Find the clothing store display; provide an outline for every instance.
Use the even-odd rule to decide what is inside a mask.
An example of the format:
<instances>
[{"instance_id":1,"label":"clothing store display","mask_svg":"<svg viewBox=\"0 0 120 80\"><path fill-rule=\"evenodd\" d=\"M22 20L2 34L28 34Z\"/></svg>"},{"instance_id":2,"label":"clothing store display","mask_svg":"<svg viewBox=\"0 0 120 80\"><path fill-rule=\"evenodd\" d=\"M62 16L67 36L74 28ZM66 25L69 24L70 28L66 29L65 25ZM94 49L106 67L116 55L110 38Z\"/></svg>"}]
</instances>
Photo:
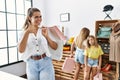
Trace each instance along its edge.
<instances>
[{"instance_id":1,"label":"clothing store display","mask_svg":"<svg viewBox=\"0 0 120 80\"><path fill-rule=\"evenodd\" d=\"M110 38L112 33L114 32L114 27L116 29L118 28L114 26L120 21L117 19L116 20L98 20L98 21L97 20L95 25L95 34L97 38L98 43L101 47L104 53L104 55L102 56L102 64L101 67L102 67L101 70L102 72L104 77L106 76L106 78L103 78L107 80L120 80L120 79L118 79L118 77L116 76L116 73L120 74L119 68L117 71L116 68L117 68L116 63L119 64L118 62L116 62L114 60L115 59L115 55L118 57L119 57L119 55L116 55L116 53L114 52L115 50L114 49L116 48L113 48L113 45L114 45L114 41L117 41L115 39L113 39L112 43L110 42ZM109 33L108 31L112 32L110 34L108 38L107 37L99 37L98 34L101 36L101 34L99 33L99 31L102 27L110 27L111 28L111 30L108 29L104 30L105 28L102 30L103 31L102 33L102 35L104 35L104 31L105 31L105 35L106 33ZM104 19L111 19L106 15L106 17ZM113 52L110 52L110 50L114 50ZM103 10L106 11L107 10L107 8ZM108 11L108 15L109 13L112 13ZM111 45L112 47L110 47L110 44L113 44ZM105 15L107 12L105 12ZM111 69L111 66L112 66L112 69ZM117 54L119 54L118 52ZM115 75L114 77L113 75ZM120 47L119 48L120 49ZM114 54L115 53L115 55ZM113 54L111 55L111 54ZM118 59L120 59L118 58ZM109 64L111 64L109 65ZM119 30L118 30L119 31ZM120 43L120 42L119 42ZM114 58L113 58L114 57ZM112 59L111 58L112 58ZM120 76L119 77L120 77Z\"/></svg>"},{"instance_id":2,"label":"clothing store display","mask_svg":"<svg viewBox=\"0 0 120 80\"><path fill-rule=\"evenodd\" d=\"M111 61L120 62L120 33L115 35L112 33L110 36L110 49L109 60Z\"/></svg>"}]
</instances>

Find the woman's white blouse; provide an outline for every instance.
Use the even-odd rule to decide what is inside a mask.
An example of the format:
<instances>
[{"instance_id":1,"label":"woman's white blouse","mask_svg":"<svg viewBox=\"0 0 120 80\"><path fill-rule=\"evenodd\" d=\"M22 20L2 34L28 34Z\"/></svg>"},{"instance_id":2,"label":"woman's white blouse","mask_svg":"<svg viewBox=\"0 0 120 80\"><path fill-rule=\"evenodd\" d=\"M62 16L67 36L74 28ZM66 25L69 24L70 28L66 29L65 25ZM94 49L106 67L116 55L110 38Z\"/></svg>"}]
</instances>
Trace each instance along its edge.
<instances>
[{"instance_id":1,"label":"woman's white blouse","mask_svg":"<svg viewBox=\"0 0 120 80\"><path fill-rule=\"evenodd\" d=\"M44 53L46 53L47 56L50 57L50 53L48 49L48 44L46 38L42 35L40 27L37 32L36 37L33 33L29 33L29 35L26 47L25 51L21 54L23 54L21 58L21 59L25 60L29 58L30 56L35 55L40 55ZM23 37L24 36L24 32L23 31L20 35L19 41L18 44L19 46L19 43Z\"/></svg>"},{"instance_id":2,"label":"woman's white blouse","mask_svg":"<svg viewBox=\"0 0 120 80\"><path fill-rule=\"evenodd\" d=\"M29 58L31 57L29 56L36 55L40 55L44 53L46 53L47 56L53 58L51 59L60 60L62 59L63 50L63 47L64 41L59 38L57 37L59 36L55 36L54 33L52 33L49 29L48 27L48 34L50 38L58 44L58 46L56 50L52 49L48 44L46 39L42 34L41 28L39 28L37 33L36 36L32 33L30 33L28 39L25 51L22 53L21 59L25 61ZM18 44L19 46L19 44L22 39L24 35L24 33L23 31L20 35L19 41Z\"/></svg>"}]
</instances>

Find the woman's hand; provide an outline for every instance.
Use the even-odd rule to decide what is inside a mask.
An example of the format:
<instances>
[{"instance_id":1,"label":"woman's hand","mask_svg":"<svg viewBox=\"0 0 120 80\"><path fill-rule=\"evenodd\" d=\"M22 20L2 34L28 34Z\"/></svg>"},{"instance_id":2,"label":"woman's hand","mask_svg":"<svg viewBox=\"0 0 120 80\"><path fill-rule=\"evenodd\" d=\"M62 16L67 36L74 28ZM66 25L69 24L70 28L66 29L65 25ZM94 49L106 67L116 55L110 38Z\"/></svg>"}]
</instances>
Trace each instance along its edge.
<instances>
[{"instance_id":1,"label":"woman's hand","mask_svg":"<svg viewBox=\"0 0 120 80\"><path fill-rule=\"evenodd\" d=\"M48 31L47 27L42 27L42 35L45 37L49 36L48 35Z\"/></svg>"},{"instance_id":2,"label":"woman's hand","mask_svg":"<svg viewBox=\"0 0 120 80\"><path fill-rule=\"evenodd\" d=\"M27 29L25 30L30 33L35 33L38 28L36 28L31 24L33 23L29 23L29 25Z\"/></svg>"},{"instance_id":3,"label":"woman's hand","mask_svg":"<svg viewBox=\"0 0 120 80\"><path fill-rule=\"evenodd\" d=\"M74 56L73 52L72 54L71 52L70 58L73 58Z\"/></svg>"},{"instance_id":4,"label":"woman's hand","mask_svg":"<svg viewBox=\"0 0 120 80\"><path fill-rule=\"evenodd\" d=\"M51 39L48 35L48 28L43 26L42 27L42 34L46 39L49 45L52 49L56 50L58 46L58 44Z\"/></svg>"}]
</instances>

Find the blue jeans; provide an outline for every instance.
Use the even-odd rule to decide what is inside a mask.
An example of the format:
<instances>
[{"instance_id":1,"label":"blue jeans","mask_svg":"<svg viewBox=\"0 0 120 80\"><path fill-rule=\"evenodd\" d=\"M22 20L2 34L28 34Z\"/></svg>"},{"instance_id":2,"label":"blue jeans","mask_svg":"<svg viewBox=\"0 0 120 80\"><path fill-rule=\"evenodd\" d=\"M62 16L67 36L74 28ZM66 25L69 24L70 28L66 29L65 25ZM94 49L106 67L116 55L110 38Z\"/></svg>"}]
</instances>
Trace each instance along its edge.
<instances>
[{"instance_id":1,"label":"blue jeans","mask_svg":"<svg viewBox=\"0 0 120 80\"><path fill-rule=\"evenodd\" d=\"M84 50L83 49L79 49L77 46L75 54L75 62L80 62L78 63L84 64Z\"/></svg>"},{"instance_id":2,"label":"blue jeans","mask_svg":"<svg viewBox=\"0 0 120 80\"><path fill-rule=\"evenodd\" d=\"M27 74L28 80L55 80L54 67L53 69L52 59L48 57L44 57L46 58L43 58L39 60L28 59L27 62L27 66L26 64L27 70L27 72L26 70Z\"/></svg>"},{"instance_id":3,"label":"blue jeans","mask_svg":"<svg viewBox=\"0 0 120 80\"><path fill-rule=\"evenodd\" d=\"M98 60L96 60L98 59L94 60L90 58L88 58L88 66L91 67L97 67L98 65Z\"/></svg>"}]
</instances>

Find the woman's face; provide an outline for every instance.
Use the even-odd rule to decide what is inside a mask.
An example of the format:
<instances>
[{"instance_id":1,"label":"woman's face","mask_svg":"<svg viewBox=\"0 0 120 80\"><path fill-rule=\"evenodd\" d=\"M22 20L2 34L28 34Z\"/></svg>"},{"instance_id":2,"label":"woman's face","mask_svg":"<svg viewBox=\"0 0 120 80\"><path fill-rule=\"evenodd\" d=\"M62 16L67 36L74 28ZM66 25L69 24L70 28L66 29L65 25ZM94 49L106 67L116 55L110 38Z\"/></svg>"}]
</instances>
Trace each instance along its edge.
<instances>
[{"instance_id":1,"label":"woman's face","mask_svg":"<svg viewBox=\"0 0 120 80\"><path fill-rule=\"evenodd\" d=\"M89 43L90 45L94 45L95 43L94 39L91 37L89 39Z\"/></svg>"},{"instance_id":2,"label":"woman's face","mask_svg":"<svg viewBox=\"0 0 120 80\"><path fill-rule=\"evenodd\" d=\"M42 20L42 16L40 12L34 12L32 17L31 18L31 23L36 26L40 25L40 24Z\"/></svg>"}]
</instances>

